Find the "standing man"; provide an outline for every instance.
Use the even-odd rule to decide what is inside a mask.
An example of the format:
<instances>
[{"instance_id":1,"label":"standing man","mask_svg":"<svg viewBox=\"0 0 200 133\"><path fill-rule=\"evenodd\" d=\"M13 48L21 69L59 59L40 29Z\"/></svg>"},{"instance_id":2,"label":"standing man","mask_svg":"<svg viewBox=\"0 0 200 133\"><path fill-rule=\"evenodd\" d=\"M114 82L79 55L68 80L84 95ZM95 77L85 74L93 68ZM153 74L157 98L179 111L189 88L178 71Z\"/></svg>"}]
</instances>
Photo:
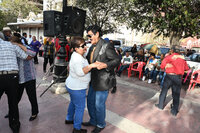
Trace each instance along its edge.
<instances>
[{"instance_id":1,"label":"standing man","mask_svg":"<svg viewBox=\"0 0 200 133\"><path fill-rule=\"evenodd\" d=\"M0 34L0 77L0 94L4 93L5 92L6 93L8 98L9 112L9 125L10 127L13 131L13 133L19 133L20 123L19 119L18 102L17 98L18 90L19 77L18 70L19 72L17 61L17 57L24 59L31 59L23 50L16 45L11 44L10 42L4 41L2 39L1 32Z\"/></svg>"},{"instance_id":2,"label":"standing man","mask_svg":"<svg viewBox=\"0 0 200 133\"><path fill-rule=\"evenodd\" d=\"M30 45L32 41L32 35L29 35L28 41L28 45Z\"/></svg>"},{"instance_id":3,"label":"standing man","mask_svg":"<svg viewBox=\"0 0 200 133\"><path fill-rule=\"evenodd\" d=\"M21 40L23 44L23 45L28 46L28 41L26 40L27 36L27 33L23 33L21 39Z\"/></svg>"},{"instance_id":4,"label":"standing man","mask_svg":"<svg viewBox=\"0 0 200 133\"><path fill-rule=\"evenodd\" d=\"M107 42L101 38L102 34L101 28L99 26L95 25L93 26L89 26L87 30L88 37L91 41L92 46L90 48L88 53L87 58L90 64L91 63L98 62L99 64L97 68L93 68L91 71L91 80L87 98L87 106L89 113L90 118L89 122L84 122L83 125L86 126L95 126L95 129L91 131L93 132L91 133L98 133L105 128L106 124L105 120L106 114L106 105L105 105L107 98L108 94L108 90L112 88L114 85L114 77L113 79L114 72L114 68L119 65L120 61L119 57L115 51L114 47Z\"/></svg>"},{"instance_id":5,"label":"standing man","mask_svg":"<svg viewBox=\"0 0 200 133\"><path fill-rule=\"evenodd\" d=\"M4 27L3 30L4 37L5 41L10 41L11 34L11 30L10 27Z\"/></svg>"},{"instance_id":6,"label":"standing man","mask_svg":"<svg viewBox=\"0 0 200 133\"><path fill-rule=\"evenodd\" d=\"M178 112L179 103L180 99L180 93L182 85L182 75L185 73L183 72L189 69L189 68L186 62L182 57L183 56L179 55L180 49L179 50L178 46L172 46L171 53L171 55L167 56L162 62L160 68L163 69L165 68L166 75L164 81L163 87L159 97L159 104L155 104L156 107L160 109L162 109L164 108L164 104L167 93L169 88L171 87L172 89L172 94L173 102L171 106L171 114L174 116L176 116Z\"/></svg>"},{"instance_id":7,"label":"standing man","mask_svg":"<svg viewBox=\"0 0 200 133\"><path fill-rule=\"evenodd\" d=\"M30 48L31 46L36 53L35 57L34 58L34 64L39 64L37 54L38 56L39 48L41 47L41 43L37 40L36 41L36 36L33 36L32 39L32 43L31 41Z\"/></svg>"},{"instance_id":8,"label":"standing man","mask_svg":"<svg viewBox=\"0 0 200 133\"><path fill-rule=\"evenodd\" d=\"M46 73L46 68L49 61L50 67L53 63L55 51L55 45L52 41L52 38L50 37L48 37L44 39L44 54L43 52L44 59L43 68L43 72ZM51 66L51 68L51 73L53 70Z\"/></svg>"}]
</instances>

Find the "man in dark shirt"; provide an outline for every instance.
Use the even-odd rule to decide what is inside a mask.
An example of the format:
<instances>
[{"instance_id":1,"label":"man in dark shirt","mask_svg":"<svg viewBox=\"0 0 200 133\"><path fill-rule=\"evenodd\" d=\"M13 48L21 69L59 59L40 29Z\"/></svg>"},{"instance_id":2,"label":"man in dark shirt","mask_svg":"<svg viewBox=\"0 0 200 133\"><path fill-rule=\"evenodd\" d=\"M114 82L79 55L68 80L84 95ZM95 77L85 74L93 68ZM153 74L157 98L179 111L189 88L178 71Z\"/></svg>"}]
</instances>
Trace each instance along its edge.
<instances>
[{"instance_id":1,"label":"man in dark shirt","mask_svg":"<svg viewBox=\"0 0 200 133\"><path fill-rule=\"evenodd\" d=\"M156 104L154 105L160 109L162 109L164 108L164 104L167 93L169 88L171 87L172 89L172 94L173 102L171 106L171 114L175 116L177 115L178 111L179 104L180 98L180 94L182 83L182 76L184 73L184 71L189 69L189 68L185 60L179 54L180 50L179 50L178 46L172 46L171 52L172 54L166 57L161 64L160 68L163 69L165 69L166 75L164 81L163 87L159 97L159 104Z\"/></svg>"}]
</instances>

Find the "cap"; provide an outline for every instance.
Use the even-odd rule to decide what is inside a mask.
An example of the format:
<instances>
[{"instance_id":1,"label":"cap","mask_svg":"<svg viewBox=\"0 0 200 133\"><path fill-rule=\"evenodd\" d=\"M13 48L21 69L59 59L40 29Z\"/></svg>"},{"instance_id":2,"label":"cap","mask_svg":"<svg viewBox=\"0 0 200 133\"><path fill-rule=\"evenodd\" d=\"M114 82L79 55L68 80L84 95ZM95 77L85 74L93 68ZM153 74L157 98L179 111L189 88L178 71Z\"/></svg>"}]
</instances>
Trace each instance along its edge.
<instances>
[{"instance_id":1,"label":"cap","mask_svg":"<svg viewBox=\"0 0 200 133\"><path fill-rule=\"evenodd\" d=\"M109 42L109 38L105 38L103 39L107 42Z\"/></svg>"},{"instance_id":2,"label":"cap","mask_svg":"<svg viewBox=\"0 0 200 133\"><path fill-rule=\"evenodd\" d=\"M11 31L10 27L3 27L3 31Z\"/></svg>"}]
</instances>

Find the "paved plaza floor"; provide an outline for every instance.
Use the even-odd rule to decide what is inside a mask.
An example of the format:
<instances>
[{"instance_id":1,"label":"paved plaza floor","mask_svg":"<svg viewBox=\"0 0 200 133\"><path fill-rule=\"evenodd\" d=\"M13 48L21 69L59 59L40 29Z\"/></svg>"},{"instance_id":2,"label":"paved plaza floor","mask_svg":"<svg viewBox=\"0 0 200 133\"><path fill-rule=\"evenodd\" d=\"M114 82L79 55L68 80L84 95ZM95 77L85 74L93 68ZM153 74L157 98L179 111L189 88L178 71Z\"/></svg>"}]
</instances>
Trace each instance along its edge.
<instances>
[{"instance_id":1,"label":"paved plaza floor","mask_svg":"<svg viewBox=\"0 0 200 133\"><path fill-rule=\"evenodd\" d=\"M153 106L158 102L158 98L160 93L160 87L156 84L149 84L145 82L139 80L138 77L134 77L128 78L127 73L123 73L121 77L117 77L117 92L114 94L109 93L107 101L106 120L107 124L106 128L101 133L200 133L200 88L196 88L192 91L188 92L183 88L181 91L181 99L179 112L177 116L175 117L170 114L170 105L172 102L171 90L169 90L166 100L166 105L164 110L159 110ZM42 83L37 89L38 100L39 108L39 112L38 116L34 121L30 122L29 118L31 114L31 110L30 105L26 92L25 92L19 105L20 119L21 124L20 133L72 133L73 125L66 125L64 123L68 105L70 99L68 93L61 95L54 94L48 91L41 97L38 96L51 84L52 76L48 77L47 80L41 80L44 75L42 69L43 59L39 56L39 63L36 67L37 71L37 84ZM8 119L4 118L8 111L7 97L6 97L5 93L0 101L0 133L12 133L12 132L8 125ZM83 121L88 121L89 119L88 113L86 108L84 115ZM81 127L88 129L88 133L90 133L93 128L91 127ZM183 86L186 88L188 86Z\"/></svg>"}]
</instances>

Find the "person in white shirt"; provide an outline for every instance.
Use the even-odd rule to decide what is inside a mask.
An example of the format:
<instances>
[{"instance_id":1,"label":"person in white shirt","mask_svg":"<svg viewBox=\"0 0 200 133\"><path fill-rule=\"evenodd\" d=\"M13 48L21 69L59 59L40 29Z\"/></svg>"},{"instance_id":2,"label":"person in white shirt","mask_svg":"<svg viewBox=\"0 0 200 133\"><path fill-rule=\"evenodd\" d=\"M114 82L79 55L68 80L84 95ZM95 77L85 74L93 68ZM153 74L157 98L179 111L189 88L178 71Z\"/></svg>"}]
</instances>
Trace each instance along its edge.
<instances>
[{"instance_id":1,"label":"person in white shirt","mask_svg":"<svg viewBox=\"0 0 200 133\"><path fill-rule=\"evenodd\" d=\"M133 57L131 56L130 55L128 51L127 51L125 56L123 57L121 61L121 65L119 71L116 73L118 77L119 75L119 78L123 70L127 69L128 67L129 69L129 66L132 62L133 64Z\"/></svg>"},{"instance_id":2,"label":"person in white shirt","mask_svg":"<svg viewBox=\"0 0 200 133\"><path fill-rule=\"evenodd\" d=\"M93 63L89 65L88 61L87 60L84 56L85 52L86 54L87 49L85 41L82 37L73 37L71 41L71 46L74 50L74 51L71 56L71 58L69 64L69 75L65 82L68 93L69 91L70 97L70 103L68 107L68 112L65 120L65 124L74 124L74 126L73 133L87 133L87 130L85 129L81 129L81 125L83 117L85 105L86 93L86 89L88 88L90 80L91 80L90 70L93 68L96 68L98 65L98 63Z\"/></svg>"},{"instance_id":3,"label":"person in white shirt","mask_svg":"<svg viewBox=\"0 0 200 133\"><path fill-rule=\"evenodd\" d=\"M32 35L29 35L28 41L28 45L30 45L33 40L32 39Z\"/></svg>"},{"instance_id":4,"label":"person in white shirt","mask_svg":"<svg viewBox=\"0 0 200 133\"><path fill-rule=\"evenodd\" d=\"M147 62L147 65L145 66L145 70L142 80L145 81L146 77L150 71L150 76L148 82L149 83L151 83L152 82L153 74L157 61L156 57L155 59L155 54L153 53L151 53L149 58Z\"/></svg>"}]
</instances>

